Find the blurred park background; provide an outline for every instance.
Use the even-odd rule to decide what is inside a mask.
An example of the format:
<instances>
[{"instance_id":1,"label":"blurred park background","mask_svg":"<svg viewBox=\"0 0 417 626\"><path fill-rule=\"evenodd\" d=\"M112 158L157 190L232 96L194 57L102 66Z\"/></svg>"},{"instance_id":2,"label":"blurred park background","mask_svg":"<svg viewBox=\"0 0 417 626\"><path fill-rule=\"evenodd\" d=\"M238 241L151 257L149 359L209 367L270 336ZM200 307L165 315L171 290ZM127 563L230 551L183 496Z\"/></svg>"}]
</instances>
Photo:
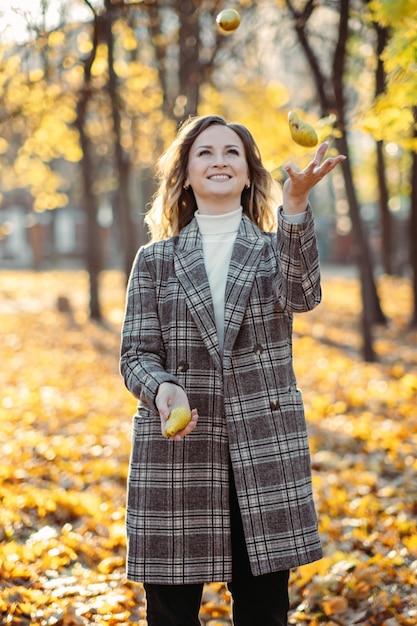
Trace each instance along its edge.
<instances>
[{"instance_id":1,"label":"blurred park background","mask_svg":"<svg viewBox=\"0 0 417 626\"><path fill-rule=\"evenodd\" d=\"M2 0L0 7L0 435L0 624L145 624L141 589L124 580L124 502L133 400L124 389L118 373L118 351L126 282L136 250L148 240L142 219L154 191L153 164L188 115L214 113L245 124L252 130L268 169L282 182L287 161L303 169L315 153L292 142L287 120L289 111L296 108L330 146L330 154L345 153L349 158L312 192L323 272L323 302L317 310L295 318L294 348L299 385L304 391L311 438L314 479L326 559L291 575L292 624L411 626L417 622L417 489L417 0L244 0L227 3L211 0ZM230 600L223 584L207 587L201 619L210 626L230 624ZM226 36L215 24L220 9L237 8L242 19L239 28Z\"/></svg>"},{"instance_id":2,"label":"blurred park background","mask_svg":"<svg viewBox=\"0 0 417 626\"><path fill-rule=\"evenodd\" d=\"M411 323L417 325L417 211L416 0L283 0L243 1L232 5L241 12L241 27L227 35L218 29L215 16L226 5L217 1L32 0L5 0L0 8L2 35L0 42L1 115L0 120L0 266L7 268L35 268L82 267L90 276L90 313L93 319L102 319L98 277L103 269L118 268L128 275L136 249L148 239L142 218L153 192L153 166L158 157L173 137L181 121L193 114L216 113L249 126L258 142L266 165L278 180L283 176L282 165L289 161L303 168L315 153L291 142L287 119L290 108L298 109L317 130L320 141L329 140L330 150L348 155L346 162L313 193L322 263L354 266L362 284L364 358L374 359L371 324L384 322L375 282L376 272L411 277L414 299Z\"/></svg>"}]
</instances>

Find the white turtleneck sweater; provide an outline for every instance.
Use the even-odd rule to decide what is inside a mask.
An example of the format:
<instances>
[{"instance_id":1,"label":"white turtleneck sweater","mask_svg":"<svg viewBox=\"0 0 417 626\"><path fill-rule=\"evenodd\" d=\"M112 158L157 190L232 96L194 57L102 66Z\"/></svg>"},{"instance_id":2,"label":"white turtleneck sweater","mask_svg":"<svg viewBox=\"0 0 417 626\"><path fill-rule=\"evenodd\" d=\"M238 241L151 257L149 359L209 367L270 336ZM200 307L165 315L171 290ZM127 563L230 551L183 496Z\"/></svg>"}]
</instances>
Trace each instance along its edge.
<instances>
[{"instance_id":1,"label":"white turtleneck sweater","mask_svg":"<svg viewBox=\"0 0 417 626\"><path fill-rule=\"evenodd\" d=\"M195 214L201 234L205 266L211 291L218 339L221 352L223 351L224 329L224 313L226 281L234 243L237 235L242 215L242 206L232 212L220 215L203 215L196 210ZM294 216L284 215L285 219L292 223L301 223L305 218L306 212Z\"/></svg>"},{"instance_id":2,"label":"white turtleneck sweater","mask_svg":"<svg viewBox=\"0 0 417 626\"><path fill-rule=\"evenodd\" d=\"M217 334L221 352L223 348L225 290L228 272L233 246L240 224L242 213L242 206L232 212L220 215L202 215L197 210L195 214L201 234L205 265L212 296Z\"/></svg>"}]
</instances>

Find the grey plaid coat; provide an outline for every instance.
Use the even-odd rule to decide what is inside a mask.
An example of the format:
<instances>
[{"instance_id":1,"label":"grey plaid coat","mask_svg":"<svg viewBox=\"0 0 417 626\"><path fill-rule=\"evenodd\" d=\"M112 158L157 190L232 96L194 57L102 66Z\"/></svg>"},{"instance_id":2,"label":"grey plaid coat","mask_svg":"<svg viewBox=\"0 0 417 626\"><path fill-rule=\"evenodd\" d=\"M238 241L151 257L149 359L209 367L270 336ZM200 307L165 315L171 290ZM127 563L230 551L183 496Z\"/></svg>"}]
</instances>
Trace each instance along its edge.
<instances>
[{"instance_id":1,"label":"grey plaid coat","mask_svg":"<svg viewBox=\"0 0 417 626\"><path fill-rule=\"evenodd\" d=\"M288 224L280 214L278 234L261 232L246 216L242 217L229 269L225 298L225 330L223 362L220 356L210 289L205 270L200 234L195 217L178 236L140 248L129 280L125 320L122 333L121 371L128 389L140 400L133 422L133 437L128 486L127 517L127 577L135 581L164 584L179 584L231 580L231 548L229 526L228 462L231 458L251 566L254 576L290 568L322 558L312 494L310 458L301 392L297 387L292 364L292 312L310 310L320 302L320 281L317 248L311 209L303 225ZM154 399L160 384L166 380L185 388L192 408L197 407L200 418L194 431L179 442L163 438Z\"/></svg>"}]
</instances>

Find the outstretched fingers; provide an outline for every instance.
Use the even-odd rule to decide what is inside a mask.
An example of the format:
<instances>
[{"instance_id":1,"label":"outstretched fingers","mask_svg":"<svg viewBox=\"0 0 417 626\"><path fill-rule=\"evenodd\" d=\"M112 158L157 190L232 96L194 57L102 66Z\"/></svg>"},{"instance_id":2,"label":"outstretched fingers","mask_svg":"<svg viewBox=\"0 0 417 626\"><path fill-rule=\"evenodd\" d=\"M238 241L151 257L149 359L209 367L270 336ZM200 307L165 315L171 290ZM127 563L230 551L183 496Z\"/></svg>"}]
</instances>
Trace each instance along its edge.
<instances>
[{"instance_id":1,"label":"outstretched fingers","mask_svg":"<svg viewBox=\"0 0 417 626\"><path fill-rule=\"evenodd\" d=\"M321 163L326 153L329 146L330 145L326 142L322 142L324 143L320 144L317 150L314 158L312 162L315 166L319 166Z\"/></svg>"},{"instance_id":2,"label":"outstretched fingers","mask_svg":"<svg viewBox=\"0 0 417 626\"><path fill-rule=\"evenodd\" d=\"M305 170L307 175L311 175L315 178L317 183L337 166L341 162L347 158L343 155L338 155L335 157L330 157L323 161L323 159L328 148L328 144L325 142L319 146L319 147L314 158Z\"/></svg>"},{"instance_id":3,"label":"outstretched fingers","mask_svg":"<svg viewBox=\"0 0 417 626\"><path fill-rule=\"evenodd\" d=\"M343 154L335 157L331 157L323 161L325 155L328 148L328 143L324 142L319 146L313 159L302 171L297 171L290 165L285 166L288 177L284 184L283 190L286 197L287 208L296 199L297 206L303 205L307 202L309 191L341 162L346 158ZM297 211L288 211L292 213Z\"/></svg>"}]
</instances>

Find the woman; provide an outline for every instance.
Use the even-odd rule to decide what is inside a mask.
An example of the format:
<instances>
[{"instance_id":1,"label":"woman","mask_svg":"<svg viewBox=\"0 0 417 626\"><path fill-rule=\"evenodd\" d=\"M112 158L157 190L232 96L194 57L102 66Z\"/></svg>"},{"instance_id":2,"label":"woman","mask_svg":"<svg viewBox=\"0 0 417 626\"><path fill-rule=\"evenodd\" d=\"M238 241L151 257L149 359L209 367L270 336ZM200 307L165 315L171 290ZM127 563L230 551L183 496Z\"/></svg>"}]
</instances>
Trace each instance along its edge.
<instances>
[{"instance_id":1,"label":"woman","mask_svg":"<svg viewBox=\"0 0 417 626\"><path fill-rule=\"evenodd\" d=\"M283 205L278 212L278 233L270 232L276 221L274 181L263 166L255 141L244 125L228 123L219 116L194 117L184 123L172 145L158 163L159 188L147 217L153 241L139 250L129 282L121 351L121 370L126 386L139 400L133 426L133 440L128 486L127 525L128 546L127 573L130 580L145 583L148 626L197 626L203 582L227 581L233 600L234 626L281 626L287 623L289 569L319 559L322 555L312 495L309 449L301 394L296 385L292 362L292 313L313 309L320 301L320 275L312 212L307 200L310 189L345 157L340 156L322 161L328 145L320 145L314 160L300 173L287 166L288 178L283 187ZM162 435L172 407L180 405L192 408L192 421L181 431L168 439Z\"/></svg>"}]
</instances>

